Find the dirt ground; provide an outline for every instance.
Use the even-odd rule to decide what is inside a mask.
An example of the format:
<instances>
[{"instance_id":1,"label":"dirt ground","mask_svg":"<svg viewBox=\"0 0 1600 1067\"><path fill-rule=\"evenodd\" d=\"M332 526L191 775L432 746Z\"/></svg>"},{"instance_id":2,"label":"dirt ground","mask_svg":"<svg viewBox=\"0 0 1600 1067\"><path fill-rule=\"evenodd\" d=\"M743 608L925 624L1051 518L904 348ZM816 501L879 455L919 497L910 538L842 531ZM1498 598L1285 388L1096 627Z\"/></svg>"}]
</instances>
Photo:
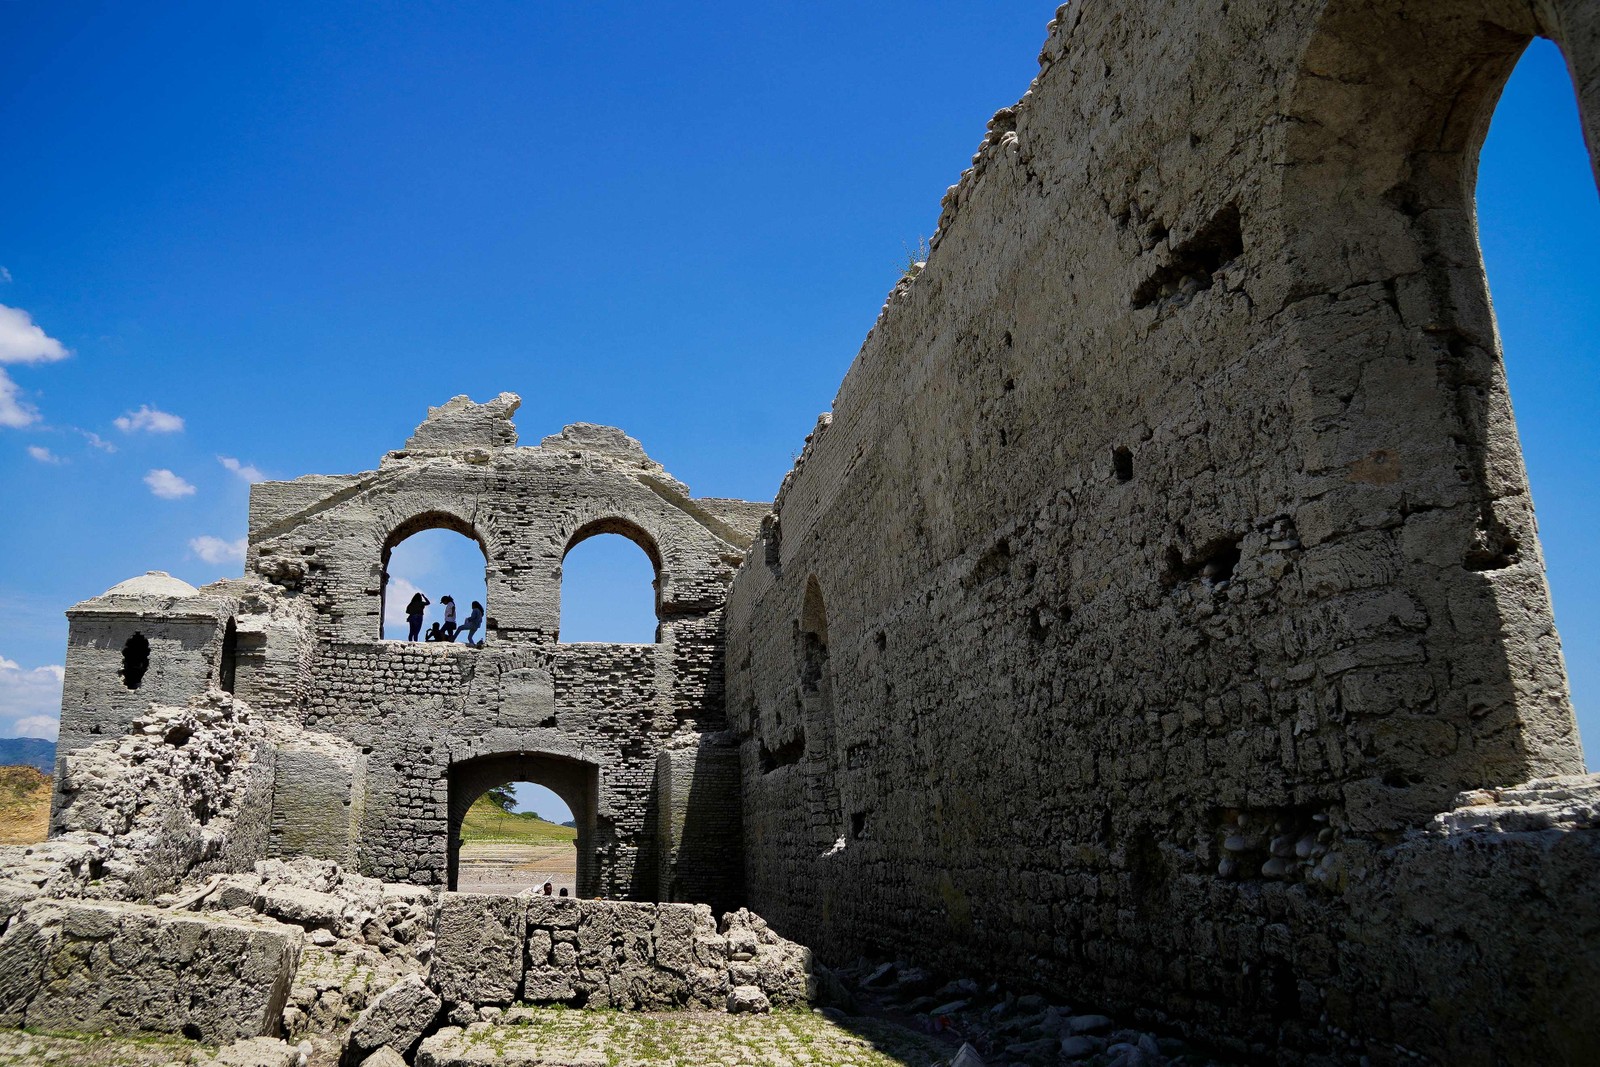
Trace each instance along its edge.
<instances>
[{"instance_id":1,"label":"dirt ground","mask_svg":"<svg viewBox=\"0 0 1600 1067\"><path fill-rule=\"evenodd\" d=\"M540 846L510 843L469 842L461 845L458 890L462 892L497 895L533 894L548 880L552 883L552 894L565 887L571 895L576 893L576 849L570 844Z\"/></svg>"},{"instance_id":2,"label":"dirt ground","mask_svg":"<svg viewBox=\"0 0 1600 1067\"><path fill-rule=\"evenodd\" d=\"M25 766L2 766L0 770L0 844L33 844L44 840L47 836L51 795L51 777L34 768Z\"/></svg>"}]
</instances>

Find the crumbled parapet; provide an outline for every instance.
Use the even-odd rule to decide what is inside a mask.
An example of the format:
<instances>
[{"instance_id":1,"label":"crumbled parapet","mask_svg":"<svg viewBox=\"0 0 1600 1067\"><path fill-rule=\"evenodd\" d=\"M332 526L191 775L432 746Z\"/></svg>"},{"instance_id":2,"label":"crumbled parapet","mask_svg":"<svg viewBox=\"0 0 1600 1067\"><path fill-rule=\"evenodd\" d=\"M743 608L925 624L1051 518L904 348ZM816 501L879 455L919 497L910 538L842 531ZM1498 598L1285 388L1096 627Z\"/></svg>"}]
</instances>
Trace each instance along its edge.
<instances>
[{"instance_id":1,"label":"crumbled parapet","mask_svg":"<svg viewBox=\"0 0 1600 1067\"><path fill-rule=\"evenodd\" d=\"M741 985L731 988L726 999L726 1009L729 1014L741 1014L745 1013L760 1014L771 1012L771 1001L759 987L752 985Z\"/></svg>"},{"instance_id":2,"label":"crumbled parapet","mask_svg":"<svg viewBox=\"0 0 1600 1067\"><path fill-rule=\"evenodd\" d=\"M478 449L512 448L517 445L517 433L511 418L521 405L521 398L514 393L504 392L488 402L479 404L462 394L437 407L430 407L428 416L417 428L406 444L406 453L462 452Z\"/></svg>"},{"instance_id":3,"label":"crumbled parapet","mask_svg":"<svg viewBox=\"0 0 1600 1067\"><path fill-rule=\"evenodd\" d=\"M50 1031L147 1031L180 1034L212 1043L276 1033L303 939L299 930L259 918L193 915L128 903L49 900L27 904L0 936L0 1026L22 1026Z\"/></svg>"},{"instance_id":4,"label":"crumbled parapet","mask_svg":"<svg viewBox=\"0 0 1600 1067\"><path fill-rule=\"evenodd\" d=\"M817 992L810 949L780 937L759 916L742 908L723 917L722 929L729 946L728 980L734 985L753 985L765 992L774 1006L782 1007L808 1004L815 1000Z\"/></svg>"},{"instance_id":5,"label":"crumbled parapet","mask_svg":"<svg viewBox=\"0 0 1600 1067\"><path fill-rule=\"evenodd\" d=\"M777 1007L807 1003L814 985L808 950L777 937L760 919L744 911L730 916L732 938L720 931L708 905L445 894L440 906L430 981L450 1010L452 1019L472 1017L472 1010L521 1002L650 1011L683 1008L714 1010L727 1007L729 990L736 985L754 985Z\"/></svg>"},{"instance_id":6,"label":"crumbled parapet","mask_svg":"<svg viewBox=\"0 0 1600 1067\"><path fill-rule=\"evenodd\" d=\"M1534 780L1508 788L1475 790L1458 795L1455 809L1436 815L1428 829L1428 833L1448 836L1469 833L1511 833L1600 828L1600 775L1566 775Z\"/></svg>"},{"instance_id":7,"label":"crumbled parapet","mask_svg":"<svg viewBox=\"0 0 1600 1067\"><path fill-rule=\"evenodd\" d=\"M421 977L413 975L403 979L379 995L356 1019L349 1032L347 1046L347 1061L356 1062L382 1048L389 1048L403 1056L409 1056L440 1014L442 1002Z\"/></svg>"}]
</instances>

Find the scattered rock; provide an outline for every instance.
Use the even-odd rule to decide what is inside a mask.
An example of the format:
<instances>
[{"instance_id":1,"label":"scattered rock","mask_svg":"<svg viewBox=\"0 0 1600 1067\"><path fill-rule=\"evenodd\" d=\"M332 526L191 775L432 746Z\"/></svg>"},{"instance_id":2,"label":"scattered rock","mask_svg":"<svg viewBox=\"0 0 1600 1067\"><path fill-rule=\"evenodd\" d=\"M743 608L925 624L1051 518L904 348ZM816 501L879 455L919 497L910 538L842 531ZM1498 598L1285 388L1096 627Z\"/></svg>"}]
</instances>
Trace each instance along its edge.
<instances>
[{"instance_id":1,"label":"scattered rock","mask_svg":"<svg viewBox=\"0 0 1600 1067\"><path fill-rule=\"evenodd\" d=\"M768 1013L771 1009L771 1004L767 996L760 988L750 985L735 986L727 996L726 1009L730 1014L751 1013Z\"/></svg>"}]
</instances>

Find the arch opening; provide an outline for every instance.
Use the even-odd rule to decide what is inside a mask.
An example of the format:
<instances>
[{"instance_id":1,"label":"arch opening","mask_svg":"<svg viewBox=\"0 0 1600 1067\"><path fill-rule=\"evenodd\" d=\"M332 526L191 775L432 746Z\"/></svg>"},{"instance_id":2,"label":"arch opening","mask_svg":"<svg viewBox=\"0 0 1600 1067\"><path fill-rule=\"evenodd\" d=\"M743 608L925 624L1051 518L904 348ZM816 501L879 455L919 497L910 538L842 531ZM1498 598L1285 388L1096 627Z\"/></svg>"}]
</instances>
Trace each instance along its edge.
<instances>
[{"instance_id":1,"label":"arch opening","mask_svg":"<svg viewBox=\"0 0 1600 1067\"><path fill-rule=\"evenodd\" d=\"M479 757L452 765L449 775L448 889L465 892L532 895L550 881L553 896L564 886L574 897L598 896L600 880L596 852L598 769L594 764L543 753L514 753Z\"/></svg>"},{"instance_id":2,"label":"arch opening","mask_svg":"<svg viewBox=\"0 0 1600 1067\"><path fill-rule=\"evenodd\" d=\"M797 628L797 689L805 749L808 818L816 844L823 849L835 849L845 838L839 784L833 682L829 650L827 615L819 583L814 576L808 578Z\"/></svg>"},{"instance_id":3,"label":"arch opening","mask_svg":"<svg viewBox=\"0 0 1600 1067\"><path fill-rule=\"evenodd\" d=\"M481 647L494 625L487 590L487 550L480 535L471 525L448 513L431 512L397 526L386 541L381 560L380 639L444 642Z\"/></svg>"},{"instance_id":4,"label":"arch opening","mask_svg":"<svg viewBox=\"0 0 1600 1067\"><path fill-rule=\"evenodd\" d=\"M652 644L660 641L660 556L653 542L633 525L609 519L583 528L572 538L562 562L559 639L561 643L604 642L626 644Z\"/></svg>"},{"instance_id":5,"label":"arch opening","mask_svg":"<svg viewBox=\"0 0 1600 1067\"><path fill-rule=\"evenodd\" d=\"M1477 228L1532 498L1553 614L1561 640L1569 693L1581 736L1600 737L1600 577L1591 566L1593 531L1600 526L1600 443L1592 432L1593 413L1600 407L1600 339L1591 326L1600 315L1600 300L1587 262L1600 239L1600 206L1569 70L1559 49L1549 40L1535 39L1517 62L1497 102L1478 160L1475 191Z\"/></svg>"},{"instance_id":6,"label":"arch opening","mask_svg":"<svg viewBox=\"0 0 1600 1067\"><path fill-rule=\"evenodd\" d=\"M1360 817L1404 826L1437 810L1457 791L1584 769L1482 257L1474 192L1485 135L1507 79L1531 40L1560 30L1539 21L1555 9L1488 0L1434 6L1331 0L1322 11L1286 100L1278 203L1244 224L1281 227L1284 262L1263 274L1301 364L1293 384L1318 461L1304 463L1302 500L1316 495L1334 522L1325 537L1353 535L1359 516L1384 515L1385 535L1407 547L1393 554L1394 581L1414 598L1424 619L1424 660L1404 670L1416 696L1407 704L1344 705L1345 714L1385 719L1382 744L1353 754L1350 775L1365 776ZM1453 738L1446 750L1417 743L1417 737L1447 721Z\"/></svg>"}]
</instances>

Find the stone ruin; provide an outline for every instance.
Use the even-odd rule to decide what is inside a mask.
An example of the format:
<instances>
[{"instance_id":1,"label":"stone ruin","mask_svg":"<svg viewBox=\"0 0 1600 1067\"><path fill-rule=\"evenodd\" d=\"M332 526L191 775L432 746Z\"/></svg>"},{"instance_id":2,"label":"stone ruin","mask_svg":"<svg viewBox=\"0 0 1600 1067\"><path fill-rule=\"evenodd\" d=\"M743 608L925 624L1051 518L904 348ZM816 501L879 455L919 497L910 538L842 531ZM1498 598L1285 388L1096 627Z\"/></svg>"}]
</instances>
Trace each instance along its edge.
<instances>
[{"instance_id":1,"label":"stone ruin","mask_svg":"<svg viewBox=\"0 0 1600 1067\"><path fill-rule=\"evenodd\" d=\"M1600 779L1585 775L1475 229L1471 176L1499 87L1532 36L1554 38L1569 61L1592 159L1600 145L1600 8L1587 0L1234 0L1218 6L1142 0L1062 6L1023 100L995 114L970 168L947 193L930 257L899 283L772 505L694 498L618 430L575 425L533 449L515 447L514 398L445 404L374 472L256 486L245 577L198 589L147 575L73 609L53 840L8 863L0 892L0 1024L197 1028L208 1037L349 1026L348 1047L409 1053L428 1025L467 1025L530 996L629 1006L800 999L823 979L796 941L837 962L870 955L1094 1004L1242 1058L1310 1063L1587 1063L1600 1061ZM578 814L581 897L558 910L449 893L462 805L485 786L524 775L548 782ZM401 537L432 525L462 531L485 549L492 627L482 650L379 641L386 553ZM652 646L562 646L556 637L560 559L586 534L630 535L656 563L661 636ZM81 992L97 951L122 938L229 965L230 977L185 967L190 1007ZM321 979L334 948L370 961L367 993Z\"/></svg>"}]
</instances>

